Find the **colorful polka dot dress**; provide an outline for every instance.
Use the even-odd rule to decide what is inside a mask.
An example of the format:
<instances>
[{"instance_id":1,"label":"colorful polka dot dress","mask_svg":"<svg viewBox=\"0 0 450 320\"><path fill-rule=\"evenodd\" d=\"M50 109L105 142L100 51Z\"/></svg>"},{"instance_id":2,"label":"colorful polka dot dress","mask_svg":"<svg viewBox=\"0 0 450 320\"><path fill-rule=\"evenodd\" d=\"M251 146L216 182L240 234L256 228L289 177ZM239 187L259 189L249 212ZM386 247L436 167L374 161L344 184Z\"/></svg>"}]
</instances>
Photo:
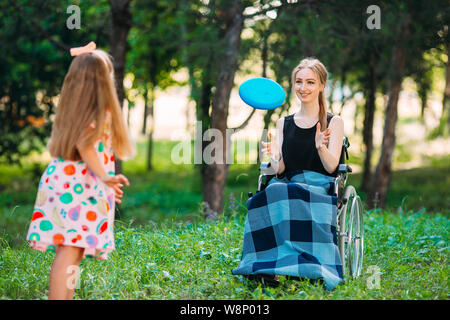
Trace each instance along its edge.
<instances>
[{"instance_id":1,"label":"colorful polka dot dress","mask_svg":"<svg viewBox=\"0 0 450 320\"><path fill-rule=\"evenodd\" d=\"M107 254L115 249L113 230L114 220L115 200L114 190L102 182L87 166L83 161L71 161L53 158L47 167L40 180L37 196L27 236L31 248L41 251L54 251L56 246L63 245L84 248L84 257L89 256L107 260ZM103 137L95 142L95 149L99 159L108 174L114 175L114 160L110 130L111 119L109 112Z\"/></svg>"}]
</instances>

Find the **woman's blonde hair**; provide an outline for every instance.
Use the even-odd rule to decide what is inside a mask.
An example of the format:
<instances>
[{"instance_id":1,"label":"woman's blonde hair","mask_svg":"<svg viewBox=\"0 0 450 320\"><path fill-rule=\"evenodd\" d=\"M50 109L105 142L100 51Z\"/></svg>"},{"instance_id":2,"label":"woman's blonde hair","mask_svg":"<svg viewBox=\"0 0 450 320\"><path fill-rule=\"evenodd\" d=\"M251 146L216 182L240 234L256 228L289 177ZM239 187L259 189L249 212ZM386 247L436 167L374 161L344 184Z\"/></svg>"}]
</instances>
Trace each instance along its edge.
<instances>
[{"instance_id":1,"label":"woman's blonde hair","mask_svg":"<svg viewBox=\"0 0 450 320\"><path fill-rule=\"evenodd\" d=\"M133 156L133 150L121 111L114 83L114 69L109 55L102 50L94 50L93 52L80 55L74 58L65 77L60 96L48 148L52 157L58 157L68 160L82 160L76 146L78 142L82 148L94 144L96 139L101 138L104 132L107 109L111 114L111 129L113 149L116 157L122 159ZM94 129L87 131L88 127L95 120L96 124Z\"/></svg>"},{"instance_id":2,"label":"woman's blonde hair","mask_svg":"<svg viewBox=\"0 0 450 320\"><path fill-rule=\"evenodd\" d=\"M295 79L297 72L304 68L308 68L312 70L318 77L321 84L325 87L327 79L328 73L325 67L318 59L309 57L300 61L300 63L293 69L291 77L291 88L293 92L294 96L296 96L294 86L295 88ZM318 98L319 102L319 119L321 126L321 131L324 131L327 127L327 105L324 90L320 90Z\"/></svg>"}]
</instances>

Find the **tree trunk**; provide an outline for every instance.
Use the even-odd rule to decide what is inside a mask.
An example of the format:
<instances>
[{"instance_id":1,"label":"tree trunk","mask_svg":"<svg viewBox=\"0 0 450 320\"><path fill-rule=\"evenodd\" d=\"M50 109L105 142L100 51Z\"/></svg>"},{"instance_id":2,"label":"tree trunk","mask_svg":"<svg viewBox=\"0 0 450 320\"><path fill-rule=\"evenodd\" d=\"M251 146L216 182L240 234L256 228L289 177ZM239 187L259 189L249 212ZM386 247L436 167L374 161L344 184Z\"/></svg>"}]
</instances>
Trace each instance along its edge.
<instances>
[{"instance_id":1,"label":"tree trunk","mask_svg":"<svg viewBox=\"0 0 450 320\"><path fill-rule=\"evenodd\" d=\"M371 173L371 160L373 149L373 128L375 108L376 90L377 87L375 69L375 62L372 54L369 59L371 60L369 65L369 69L368 82L366 90L366 99L364 120L363 133L363 140L365 147L365 155L361 185L361 190L365 192L369 190L370 185Z\"/></svg>"},{"instance_id":2,"label":"tree trunk","mask_svg":"<svg viewBox=\"0 0 450 320\"><path fill-rule=\"evenodd\" d=\"M337 84L337 80L332 79L331 82L330 93L327 100L328 100L328 107L330 112L333 113L334 113L333 108L333 97L335 89Z\"/></svg>"},{"instance_id":3,"label":"tree trunk","mask_svg":"<svg viewBox=\"0 0 450 320\"><path fill-rule=\"evenodd\" d=\"M419 96L421 103L421 121L424 121L424 113L427 106L428 105L427 92L419 91Z\"/></svg>"},{"instance_id":4,"label":"tree trunk","mask_svg":"<svg viewBox=\"0 0 450 320\"><path fill-rule=\"evenodd\" d=\"M203 142L203 135L210 125L210 120L209 111L211 104L211 99L213 83L212 75L213 57L213 52L210 50L207 54L207 62L202 71L200 81L196 81L194 73L196 67L187 52L189 44L187 37L188 31L184 19L181 19L180 30L182 37L182 60L188 68L190 89L190 98L195 102L196 110L196 120L201 122L201 128L194 127L194 146L196 146L196 142L201 143L200 150L193 149L195 153L199 152L202 156L207 143ZM196 169L200 171L202 184L203 183L206 166L204 162L199 163L194 161ZM182 14L187 10L188 4L184 1L181 2ZM211 7L215 4L210 1L210 15L213 15L214 11ZM212 24L213 16L210 20ZM200 86L196 84L200 82Z\"/></svg>"},{"instance_id":5,"label":"tree trunk","mask_svg":"<svg viewBox=\"0 0 450 320\"><path fill-rule=\"evenodd\" d=\"M405 45L404 41L408 33L410 20L407 20L402 27L400 38L395 45L393 49L393 60L392 72L390 76L388 100L385 113L385 122L381 153L371 188L368 198L368 205L371 209L375 206L384 207L391 177L392 162L396 139L395 131L398 113L397 109L405 65Z\"/></svg>"},{"instance_id":6,"label":"tree trunk","mask_svg":"<svg viewBox=\"0 0 450 320\"><path fill-rule=\"evenodd\" d=\"M340 87L341 93L340 110L338 114L339 116L342 114L344 105L345 103L345 95L344 93L347 76L347 71L348 69L346 65L344 64L341 71L341 76ZM356 120L355 122L355 127L356 129ZM357 113L357 108L356 111L355 113ZM353 130L356 131L355 129Z\"/></svg>"},{"instance_id":7,"label":"tree trunk","mask_svg":"<svg viewBox=\"0 0 450 320\"><path fill-rule=\"evenodd\" d=\"M267 76L267 69L268 51L268 39L269 35L266 31L263 35L263 42L261 52L261 56L263 65L262 66L262 77L266 78Z\"/></svg>"},{"instance_id":8,"label":"tree trunk","mask_svg":"<svg viewBox=\"0 0 450 320\"><path fill-rule=\"evenodd\" d=\"M421 114L420 121L425 124L424 114L428 104L428 95L431 88L431 84L432 80L428 69L426 65L420 65L414 80L415 80L417 87L417 93L419 97L421 106Z\"/></svg>"},{"instance_id":9,"label":"tree trunk","mask_svg":"<svg viewBox=\"0 0 450 320\"><path fill-rule=\"evenodd\" d=\"M147 130L147 126L148 108L148 90L147 85L145 85L144 96L144 112L143 119L142 134L145 135Z\"/></svg>"},{"instance_id":10,"label":"tree trunk","mask_svg":"<svg viewBox=\"0 0 450 320\"><path fill-rule=\"evenodd\" d=\"M444 137L447 137L449 133L450 129L450 45L446 45L447 50L447 54L446 75L446 80L444 93L442 107L442 116L444 123L444 127L443 131Z\"/></svg>"},{"instance_id":11,"label":"tree trunk","mask_svg":"<svg viewBox=\"0 0 450 320\"><path fill-rule=\"evenodd\" d=\"M149 106L148 110L151 121L150 129L148 139L147 161L147 172L149 172L153 169L152 162L152 155L153 143L154 123L154 85L153 87L152 83L149 91L150 97L149 102Z\"/></svg>"},{"instance_id":12,"label":"tree trunk","mask_svg":"<svg viewBox=\"0 0 450 320\"><path fill-rule=\"evenodd\" d=\"M211 71L212 65L208 63L202 77L202 82L200 96L197 102L197 120L201 122L201 132L197 132L197 137L201 142L201 155L202 155L208 143L202 139L205 132L209 129L211 122L209 111L210 110L213 85L211 79ZM206 164L202 161L200 165L200 170L202 178L203 182L206 168ZM210 54L210 60L212 63L212 57Z\"/></svg>"},{"instance_id":13,"label":"tree trunk","mask_svg":"<svg viewBox=\"0 0 450 320\"><path fill-rule=\"evenodd\" d=\"M127 48L127 37L132 24L132 17L129 8L130 0L110 0L111 22L111 30L109 42L110 48L110 53L113 59L116 87L118 97L121 108L125 97L125 90L124 92L123 82L125 70L125 63ZM122 173L122 165L120 159L116 158L115 165L116 173Z\"/></svg>"},{"instance_id":14,"label":"tree trunk","mask_svg":"<svg viewBox=\"0 0 450 320\"><path fill-rule=\"evenodd\" d=\"M234 0L225 13L224 11L226 21L225 40L224 42L225 46L223 59L221 61L219 75L216 84L216 90L213 97L211 121L211 127L219 130L222 135L223 141L221 161L212 163L206 167L204 179L203 198L212 212L211 215L205 215L212 217L223 211L224 199L224 192L228 169L226 162L228 155L228 140L226 134L228 110L230 94L234 84L234 78L237 67L237 62L243 25L243 14L240 0Z\"/></svg>"},{"instance_id":15,"label":"tree trunk","mask_svg":"<svg viewBox=\"0 0 450 320\"><path fill-rule=\"evenodd\" d=\"M130 128L130 121L131 109L133 105L130 102L127 107L127 116L126 123L128 128Z\"/></svg>"},{"instance_id":16,"label":"tree trunk","mask_svg":"<svg viewBox=\"0 0 450 320\"><path fill-rule=\"evenodd\" d=\"M264 33L263 38L263 44L261 52L261 56L263 64L262 67L262 77L266 78L267 76L267 71L268 49L268 39L269 35ZM264 124L264 130L262 131L260 141L267 141L267 132L271 119L272 114L274 113L274 109L270 110L266 110L266 111L263 118ZM258 152L257 157L257 163L261 162L260 156L260 152Z\"/></svg>"}]
</instances>

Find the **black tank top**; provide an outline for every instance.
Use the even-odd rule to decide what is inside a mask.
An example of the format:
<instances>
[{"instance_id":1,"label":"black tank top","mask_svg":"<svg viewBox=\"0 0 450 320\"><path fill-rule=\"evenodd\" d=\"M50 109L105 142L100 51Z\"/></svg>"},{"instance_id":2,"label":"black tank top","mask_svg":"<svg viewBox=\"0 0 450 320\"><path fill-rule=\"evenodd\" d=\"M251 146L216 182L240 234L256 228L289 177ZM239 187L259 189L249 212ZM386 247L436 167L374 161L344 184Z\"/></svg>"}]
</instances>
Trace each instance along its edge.
<instances>
[{"instance_id":1,"label":"black tank top","mask_svg":"<svg viewBox=\"0 0 450 320\"><path fill-rule=\"evenodd\" d=\"M331 174L327 172L322 163L315 145L315 137L317 122L313 127L304 129L297 126L294 121L294 115L286 116L284 122L283 134L282 153L285 166L285 174L297 170L309 170L321 173L328 176L336 177L337 173L337 169ZM327 113L327 128L331 119L334 115L330 113Z\"/></svg>"}]
</instances>

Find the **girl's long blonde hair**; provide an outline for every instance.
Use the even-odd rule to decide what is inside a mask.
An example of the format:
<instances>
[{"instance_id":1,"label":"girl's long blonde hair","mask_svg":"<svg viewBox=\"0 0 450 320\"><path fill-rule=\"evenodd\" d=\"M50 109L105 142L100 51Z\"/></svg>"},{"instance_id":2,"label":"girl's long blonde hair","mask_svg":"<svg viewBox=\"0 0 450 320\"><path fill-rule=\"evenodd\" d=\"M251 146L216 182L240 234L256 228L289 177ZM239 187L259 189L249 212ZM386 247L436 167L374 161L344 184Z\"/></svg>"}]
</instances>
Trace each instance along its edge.
<instances>
[{"instance_id":1,"label":"girl's long blonde hair","mask_svg":"<svg viewBox=\"0 0 450 320\"><path fill-rule=\"evenodd\" d=\"M76 146L78 142L82 148L91 145L103 135L107 110L111 112L111 130L114 155L120 159L133 157L133 149L122 115L114 83L114 69L109 55L102 50L94 50L93 52L80 55L74 58L65 77L60 96L50 139L48 146L51 156L69 160L82 160ZM95 120L96 125L94 129L87 131L88 126Z\"/></svg>"},{"instance_id":2,"label":"girl's long blonde hair","mask_svg":"<svg viewBox=\"0 0 450 320\"><path fill-rule=\"evenodd\" d=\"M293 69L291 77L291 88L294 95L296 97L295 88L295 79L297 72L304 68L308 68L315 72L318 77L321 84L325 87L327 79L328 73L325 67L318 59L309 57L300 61L300 63ZM319 120L321 127L321 131L324 131L327 127L327 105L324 90L319 92L318 101L319 99Z\"/></svg>"}]
</instances>

